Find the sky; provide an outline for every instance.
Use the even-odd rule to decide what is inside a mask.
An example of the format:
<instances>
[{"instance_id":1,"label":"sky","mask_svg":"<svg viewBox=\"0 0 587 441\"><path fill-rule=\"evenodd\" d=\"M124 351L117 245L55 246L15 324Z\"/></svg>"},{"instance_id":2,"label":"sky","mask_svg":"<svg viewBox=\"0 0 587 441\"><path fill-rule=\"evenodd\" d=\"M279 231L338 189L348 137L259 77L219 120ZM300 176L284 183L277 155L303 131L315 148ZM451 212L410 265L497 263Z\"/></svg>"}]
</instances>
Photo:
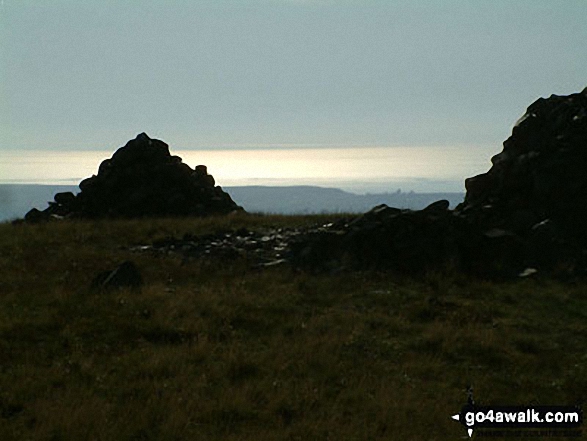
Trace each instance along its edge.
<instances>
[{"instance_id":1,"label":"sky","mask_svg":"<svg viewBox=\"0 0 587 441\"><path fill-rule=\"evenodd\" d=\"M143 131L178 148L281 147L384 146L459 146L469 149L495 144L496 153L527 106L541 96L579 92L587 85L587 0L413 0L409 1L295 0L143 0L139 1L89 0L0 0L0 150L93 150L119 146Z\"/></svg>"}]
</instances>

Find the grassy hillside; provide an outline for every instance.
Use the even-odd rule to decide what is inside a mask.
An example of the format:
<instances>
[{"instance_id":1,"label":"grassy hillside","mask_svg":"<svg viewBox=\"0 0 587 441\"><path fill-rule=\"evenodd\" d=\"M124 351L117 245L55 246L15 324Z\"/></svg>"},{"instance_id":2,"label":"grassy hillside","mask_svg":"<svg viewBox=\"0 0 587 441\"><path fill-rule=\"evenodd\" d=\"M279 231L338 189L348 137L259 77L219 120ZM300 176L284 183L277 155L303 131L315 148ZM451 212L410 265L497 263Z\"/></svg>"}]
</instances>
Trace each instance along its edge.
<instances>
[{"instance_id":1,"label":"grassy hillside","mask_svg":"<svg viewBox=\"0 0 587 441\"><path fill-rule=\"evenodd\" d=\"M257 270L240 261L185 261L177 256L132 252L128 248L172 235L203 234L218 230L311 224L332 219L326 216L268 217L239 215L222 219L64 222L35 225L0 225L0 440L377 440L455 440L465 436L464 428L449 418L466 402L465 386L472 383L478 404L582 404L587 396L587 293L584 285L532 280L498 284L468 279L457 274L430 274L417 280L380 272L310 275L285 267ZM140 268L146 285L140 290L94 291L89 288L95 274L130 258Z\"/></svg>"}]
</instances>

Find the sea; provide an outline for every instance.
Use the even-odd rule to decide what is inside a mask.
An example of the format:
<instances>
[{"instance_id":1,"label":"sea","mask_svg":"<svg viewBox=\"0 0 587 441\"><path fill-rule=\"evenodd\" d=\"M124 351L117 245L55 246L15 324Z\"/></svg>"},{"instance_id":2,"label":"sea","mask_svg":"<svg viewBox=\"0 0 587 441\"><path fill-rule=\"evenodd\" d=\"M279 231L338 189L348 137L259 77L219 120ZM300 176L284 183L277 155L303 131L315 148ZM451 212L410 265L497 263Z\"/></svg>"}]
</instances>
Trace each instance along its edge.
<instances>
[{"instance_id":1,"label":"sea","mask_svg":"<svg viewBox=\"0 0 587 441\"><path fill-rule=\"evenodd\" d=\"M303 146L269 147L262 148L240 148L236 147L184 149L170 151L192 167L202 164L207 166L209 174L213 175L219 186L292 186L307 185L336 188L359 194L394 192L398 190L418 192L464 192L464 178L485 172L491 167L490 158L499 151L493 146L386 146L316 147ZM0 184L26 184L75 185L85 178L97 173L100 162L112 156L113 150L15 150L5 149L0 151Z\"/></svg>"}]
</instances>

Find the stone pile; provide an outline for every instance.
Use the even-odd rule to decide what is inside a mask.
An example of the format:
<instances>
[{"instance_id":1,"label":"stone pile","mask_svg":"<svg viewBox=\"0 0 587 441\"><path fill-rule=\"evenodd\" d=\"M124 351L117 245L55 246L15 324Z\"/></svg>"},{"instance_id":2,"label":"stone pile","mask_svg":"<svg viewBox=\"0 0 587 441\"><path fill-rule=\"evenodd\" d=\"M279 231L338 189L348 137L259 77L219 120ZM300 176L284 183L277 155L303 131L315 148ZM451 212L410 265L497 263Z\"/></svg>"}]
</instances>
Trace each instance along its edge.
<instances>
[{"instance_id":1,"label":"stone pile","mask_svg":"<svg viewBox=\"0 0 587 441\"><path fill-rule=\"evenodd\" d=\"M130 218L150 216L202 216L227 213L242 210L220 186L216 186L214 178L208 174L206 166L200 165L193 169L182 161L180 157L171 155L167 144L159 140L149 138L145 133L141 133L136 138L117 150L110 159L104 160L99 167L98 174L83 180L79 185L81 192L76 195L70 192L56 194L54 200L44 212L34 209L25 214L25 220L30 222L46 220L52 217L99 218Z\"/></svg>"}]
</instances>

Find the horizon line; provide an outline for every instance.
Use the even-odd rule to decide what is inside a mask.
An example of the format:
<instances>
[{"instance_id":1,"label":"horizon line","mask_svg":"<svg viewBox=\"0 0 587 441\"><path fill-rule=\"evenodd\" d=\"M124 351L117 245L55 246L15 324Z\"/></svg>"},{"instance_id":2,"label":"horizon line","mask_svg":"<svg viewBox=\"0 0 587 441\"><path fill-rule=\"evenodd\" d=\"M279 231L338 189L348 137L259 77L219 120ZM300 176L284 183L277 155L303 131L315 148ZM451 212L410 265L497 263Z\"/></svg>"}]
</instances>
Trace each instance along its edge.
<instances>
[{"instance_id":1,"label":"horizon line","mask_svg":"<svg viewBox=\"0 0 587 441\"><path fill-rule=\"evenodd\" d=\"M293 150L316 149L343 149L366 148L382 149L387 148L399 148L416 149L428 148L482 148L493 147L493 144L485 143L452 143L430 144L402 144L394 143L390 144L378 143L353 143L349 144L331 143L217 143L219 144L212 143L199 145L185 146L178 144L173 145L161 140L167 144L171 150L180 150L189 151L223 149L226 150ZM51 152L92 151L109 151L113 149L106 147L97 147L91 146L79 147L65 146L61 147L51 146L49 147L3 147L1 150L6 153L23 152L21 153L42 151ZM114 151L126 145L126 144L113 147ZM500 148L502 146L497 146L496 149Z\"/></svg>"}]
</instances>

